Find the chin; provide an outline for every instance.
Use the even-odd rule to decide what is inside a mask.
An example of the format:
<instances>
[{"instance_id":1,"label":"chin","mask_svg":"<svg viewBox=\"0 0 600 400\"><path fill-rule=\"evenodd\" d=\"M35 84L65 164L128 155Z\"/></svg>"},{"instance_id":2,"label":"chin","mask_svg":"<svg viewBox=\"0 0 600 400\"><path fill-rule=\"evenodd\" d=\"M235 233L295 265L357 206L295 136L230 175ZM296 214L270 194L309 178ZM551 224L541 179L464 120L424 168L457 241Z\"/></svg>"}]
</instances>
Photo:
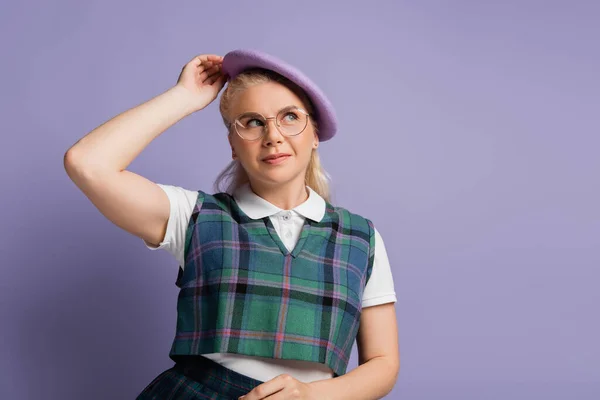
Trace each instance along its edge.
<instances>
[{"instance_id":1,"label":"chin","mask_svg":"<svg viewBox=\"0 0 600 400\"><path fill-rule=\"evenodd\" d=\"M279 170L281 171L271 171L265 172L255 175L255 179L266 184L273 185L279 184L283 184L293 180L299 175L288 171Z\"/></svg>"}]
</instances>

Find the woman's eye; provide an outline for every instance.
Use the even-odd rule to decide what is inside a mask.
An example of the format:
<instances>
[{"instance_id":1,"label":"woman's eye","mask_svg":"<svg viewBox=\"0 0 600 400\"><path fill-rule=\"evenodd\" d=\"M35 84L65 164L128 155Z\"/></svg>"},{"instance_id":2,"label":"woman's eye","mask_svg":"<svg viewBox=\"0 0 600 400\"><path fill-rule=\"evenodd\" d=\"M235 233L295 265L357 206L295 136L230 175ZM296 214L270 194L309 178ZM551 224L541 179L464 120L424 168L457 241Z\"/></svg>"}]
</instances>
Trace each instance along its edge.
<instances>
[{"instance_id":1,"label":"woman's eye","mask_svg":"<svg viewBox=\"0 0 600 400\"><path fill-rule=\"evenodd\" d=\"M287 112L284 118L289 120L292 121L298 119L298 116L293 112ZM292 118L287 118L290 117Z\"/></svg>"},{"instance_id":2,"label":"woman's eye","mask_svg":"<svg viewBox=\"0 0 600 400\"><path fill-rule=\"evenodd\" d=\"M249 119L251 120L247 121L245 125L248 127L253 127L262 126L262 121L261 121L257 119ZM258 125L253 124L255 123L258 123Z\"/></svg>"}]
</instances>

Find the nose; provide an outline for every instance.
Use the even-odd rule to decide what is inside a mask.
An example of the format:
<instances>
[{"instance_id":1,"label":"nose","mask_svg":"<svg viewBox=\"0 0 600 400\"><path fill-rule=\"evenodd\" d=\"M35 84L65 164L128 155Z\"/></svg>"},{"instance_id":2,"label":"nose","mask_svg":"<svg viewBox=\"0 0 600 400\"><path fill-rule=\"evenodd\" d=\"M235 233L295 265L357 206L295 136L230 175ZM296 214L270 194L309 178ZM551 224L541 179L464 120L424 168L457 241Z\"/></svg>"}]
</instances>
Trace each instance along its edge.
<instances>
[{"instance_id":1,"label":"nose","mask_svg":"<svg viewBox=\"0 0 600 400\"><path fill-rule=\"evenodd\" d=\"M284 142L284 137L279 130L276 123L275 117L265 119L267 120L263 129L265 129L265 133L263 137L263 144L267 146L271 146L274 144L280 144ZM269 121L273 122L269 125Z\"/></svg>"}]
</instances>

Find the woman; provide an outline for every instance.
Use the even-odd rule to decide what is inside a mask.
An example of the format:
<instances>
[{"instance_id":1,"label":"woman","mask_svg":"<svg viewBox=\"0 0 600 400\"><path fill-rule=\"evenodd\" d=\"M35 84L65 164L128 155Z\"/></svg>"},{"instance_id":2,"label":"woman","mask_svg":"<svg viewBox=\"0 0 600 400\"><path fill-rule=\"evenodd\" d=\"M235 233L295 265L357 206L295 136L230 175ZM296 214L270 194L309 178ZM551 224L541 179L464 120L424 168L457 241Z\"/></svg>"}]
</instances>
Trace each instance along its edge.
<instances>
[{"instance_id":1,"label":"woman","mask_svg":"<svg viewBox=\"0 0 600 400\"><path fill-rule=\"evenodd\" d=\"M174 88L109 120L79 140L65 155L65 169L73 181L111 222L144 240L148 248L168 250L180 263L177 329L170 354L176 365L160 374L140 394L138 399L259 399L380 399L390 391L396 380L399 368L394 286L383 241L370 220L329 203L328 182L319 162L317 147L335 135L337 123L332 106L318 87L299 70L261 51L235 50L223 57L206 54L198 56L185 65ZM209 105L228 82L220 101L220 112L227 128L232 155L231 165L217 178L217 188L228 182L228 187L215 194L154 183L125 169L148 144L177 121ZM354 339L358 347L360 366L347 373L346 369Z\"/></svg>"}]
</instances>

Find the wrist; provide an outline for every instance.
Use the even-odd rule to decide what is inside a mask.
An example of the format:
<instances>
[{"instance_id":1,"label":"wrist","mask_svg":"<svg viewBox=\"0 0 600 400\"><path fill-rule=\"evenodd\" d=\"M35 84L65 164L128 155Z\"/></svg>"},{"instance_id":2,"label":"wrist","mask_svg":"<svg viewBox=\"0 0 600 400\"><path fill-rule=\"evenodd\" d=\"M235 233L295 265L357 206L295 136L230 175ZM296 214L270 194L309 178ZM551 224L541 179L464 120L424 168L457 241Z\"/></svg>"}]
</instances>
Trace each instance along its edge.
<instances>
[{"instance_id":1,"label":"wrist","mask_svg":"<svg viewBox=\"0 0 600 400\"><path fill-rule=\"evenodd\" d=\"M309 382L308 384L311 390L317 395L319 400L336 400L336 397L332 393L330 386L327 382L332 380L328 379L326 380L317 381Z\"/></svg>"},{"instance_id":2,"label":"wrist","mask_svg":"<svg viewBox=\"0 0 600 400\"><path fill-rule=\"evenodd\" d=\"M166 94L172 96L180 107L184 110L185 114L188 115L200 110L205 107L197 104L197 95L195 95L182 85L176 84L176 85L167 90Z\"/></svg>"}]
</instances>

